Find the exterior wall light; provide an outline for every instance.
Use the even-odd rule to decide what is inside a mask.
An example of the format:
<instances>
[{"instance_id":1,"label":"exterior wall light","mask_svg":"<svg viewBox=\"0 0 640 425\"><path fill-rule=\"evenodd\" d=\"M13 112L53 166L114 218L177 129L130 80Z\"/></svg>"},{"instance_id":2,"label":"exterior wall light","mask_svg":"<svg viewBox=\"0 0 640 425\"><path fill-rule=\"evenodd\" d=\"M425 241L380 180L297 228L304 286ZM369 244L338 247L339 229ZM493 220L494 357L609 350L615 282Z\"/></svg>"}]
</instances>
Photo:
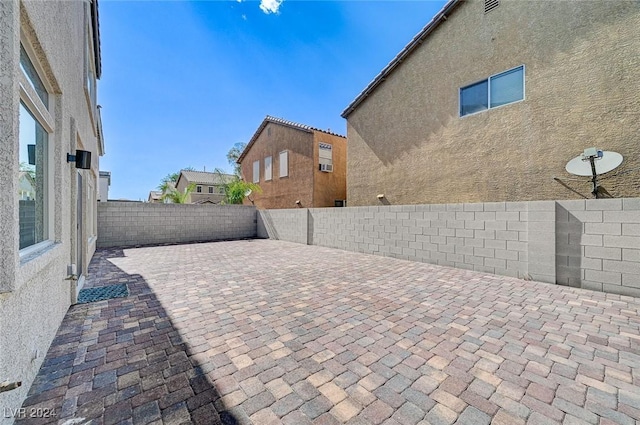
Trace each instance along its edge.
<instances>
[{"instance_id":1,"label":"exterior wall light","mask_svg":"<svg viewBox=\"0 0 640 425\"><path fill-rule=\"evenodd\" d=\"M91 169L91 152L82 150L76 150L75 155L67 154L67 162L75 162L76 168L81 169Z\"/></svg>"},{"instance_id":2,"label":"exterior wall light","mask_svg":"<svg viewBox=\"0 0 640 425\"><path fill-rule=\"evenodd\" d=\"M381 200L386 196L383 194L378 194L377 197L380 201Z\"/></svg>"}]
</instances>

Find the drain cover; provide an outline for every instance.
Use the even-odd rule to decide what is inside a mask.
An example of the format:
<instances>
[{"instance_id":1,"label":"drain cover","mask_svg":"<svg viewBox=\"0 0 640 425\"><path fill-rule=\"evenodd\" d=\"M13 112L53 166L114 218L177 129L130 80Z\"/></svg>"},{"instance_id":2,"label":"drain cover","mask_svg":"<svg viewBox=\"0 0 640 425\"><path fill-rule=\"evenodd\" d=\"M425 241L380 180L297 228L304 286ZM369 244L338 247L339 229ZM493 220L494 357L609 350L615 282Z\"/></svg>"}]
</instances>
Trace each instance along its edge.
<instances>
[{"instance_id":1,"label":"drain cover","mask_svg":"<svg viewBox=\"0 0 640 425\"><path fill-rule=\"evenodd\" d=\"M127 297L129 294L128 288L126 284L116 284L118 285L113 285L83 289L79 293L77 304L95 302L115 298Z\"/></svg>"}]
</instances>

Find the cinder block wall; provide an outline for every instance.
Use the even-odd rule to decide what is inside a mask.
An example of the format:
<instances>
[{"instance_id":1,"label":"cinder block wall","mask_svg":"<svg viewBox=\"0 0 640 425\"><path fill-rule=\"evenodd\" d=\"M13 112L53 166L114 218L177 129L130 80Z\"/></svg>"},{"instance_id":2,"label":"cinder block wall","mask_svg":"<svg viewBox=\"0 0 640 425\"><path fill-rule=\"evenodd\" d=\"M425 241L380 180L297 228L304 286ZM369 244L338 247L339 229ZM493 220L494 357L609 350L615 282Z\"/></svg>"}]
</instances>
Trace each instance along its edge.
<instances>
[{"instance_id":1,"label":"cinder block wall","mask_svg":"<svg viewBox=\"0 0 640 425\"><path fill-rule=\"evenodd\" d=\"M257 237L283 240L304 244L308 244L308 221L309 209L296 208L298 209L268 210L258 210L257 229Z\"/></svg>"},{"instance_id":2,"label":"cinder block wall","mask_svg":"<svg viewBox=\"0 0 640 425\"><path fill-rule=\"evenodd\" d=\"M181 243L233 239L252 238L257 236L255 207L240 205L221 205L163 204L125 202L110 202L98 203L98 247L149 245L167 243Z\"/></svg>"},{"instance_id":3,"label":"cinder block wall","mask_svg":"<svg viewBox=\"0 0 640 425\"><path fill-rule=\"evenodd\" d=\"M610 199L604 200L550 201L360 207L324 209L269 210L259 211L258 220L259 236L442 265L633 296L640 296L640 199Z\"/></svg>"}]
</instances>

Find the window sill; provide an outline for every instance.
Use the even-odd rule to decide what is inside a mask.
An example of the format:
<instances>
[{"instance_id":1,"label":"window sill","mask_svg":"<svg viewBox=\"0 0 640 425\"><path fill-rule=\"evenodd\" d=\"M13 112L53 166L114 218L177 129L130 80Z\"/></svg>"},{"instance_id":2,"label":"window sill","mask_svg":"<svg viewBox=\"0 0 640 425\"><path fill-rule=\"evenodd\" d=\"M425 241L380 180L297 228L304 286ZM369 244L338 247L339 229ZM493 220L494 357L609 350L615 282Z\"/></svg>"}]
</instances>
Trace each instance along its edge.
<instances>
[{"instance_id":1,"label":"window sill","mask_svg":"<svg viewBox=\"0 0 640 425\"><path fill-rule=\"evenodd\" d=\"M44 241L34 245L30 246L19 251L20 264L22 265L29 262L45 253L52 247L55 245L53 241L49 240L48 241Z\"/></svg>"},{"instance_id":2,"label":"window sill","mask_svg":"<svg viewBox=\"0 0 640 425\"><path fill-rule=\"evenodd\" d=\"M13 291L32 280L41 272L51 267L54 262L62 259L63 247L63 243L56 243L52 241L46 241L20 251L20 263Z\"/></svg>"}]
</instances>

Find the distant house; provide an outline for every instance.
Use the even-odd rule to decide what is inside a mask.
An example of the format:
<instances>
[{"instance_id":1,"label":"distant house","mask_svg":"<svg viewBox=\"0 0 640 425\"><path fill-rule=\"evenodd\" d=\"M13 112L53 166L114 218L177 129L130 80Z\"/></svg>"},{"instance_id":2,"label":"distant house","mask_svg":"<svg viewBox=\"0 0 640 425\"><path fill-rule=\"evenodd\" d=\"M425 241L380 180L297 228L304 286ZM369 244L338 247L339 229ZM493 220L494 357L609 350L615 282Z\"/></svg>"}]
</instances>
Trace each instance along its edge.
<instances>
[{"instance_id":1,"label":"distant house","mask_svg":"<svg viewBox=\"0 0 640 425\"><path fill-rule=\"evenodd\" d=\"M326 207L343 206L346 198L346 168L347 138L338 134L278 118L267 116L262 122L238 159L244 180L259 184L262 190L262 194L253 194L248 198L259 208L270 209L304 207Z\"/></svg>"},{"instance_id":2,"label":"distant house","mask_svg":"<svg viewBox=\"0 0 640 425\"><path fill-rule=\"evenodd\" d=\"M187 203L200 204L218 204L224 200L225 196L224 186L237 178L233 175L199 171L181 170L179 177L176 183L176 189L180 192L184 192L187 187L193 183L195 188L189 197Z\"/></svg>"},{"instance_id":3,"label":"distant house","mask_svg":"<svg viewBox=\"0 0 640 425\"><path fill-rule=\"evenodd\" d=\"M102 202L106 202L108 199L109 189L111 181L111 172L107 171L99 171L98 201Z\"/></svg>"},{"instance_id":4,"label":"distant house","mask_svg":"<svg viewBox=\"0 0 640 425\"><path fill-rule=\"evenodd\" d=\"M148 201L146 202L153 203L161 203L163 202L162 197L162 192L158 191L151 191L149 192Z\"/></svg>"},{"instance_id":5,"label":"distant house","mask_svg":"<svg viewBox=\"0 0 640 425\"><path fill-rule=\"evenodd\" d=\"M19 171L19 200L24 201L31 201L35 199L36 191L36 184L35 180L30 172L26 171Z\"/></svg>"},{"instance_id":6,"label":"distant house","mask_svg":"<svg viewBox=\"0 0 640 425\"><path fill-rule=\"evenodd\" d=\"M351 206L380 204L379 193L391 204L447 203L563 199L581 197L572 190L591 198L589 178L576 179L565 171L565 164L589 147L621 153L625 161L618 171L640 169L638 86L640 79L640 1L548 1L450 0L444 7L368 85L341 114L347 119L348 151L347 198ZM602 181L603 186L615 197L635 197L640 195L640 172L635 171ZM554 181L554 177L564 180L566 186Z\"/></svg>"}]
</instances>

